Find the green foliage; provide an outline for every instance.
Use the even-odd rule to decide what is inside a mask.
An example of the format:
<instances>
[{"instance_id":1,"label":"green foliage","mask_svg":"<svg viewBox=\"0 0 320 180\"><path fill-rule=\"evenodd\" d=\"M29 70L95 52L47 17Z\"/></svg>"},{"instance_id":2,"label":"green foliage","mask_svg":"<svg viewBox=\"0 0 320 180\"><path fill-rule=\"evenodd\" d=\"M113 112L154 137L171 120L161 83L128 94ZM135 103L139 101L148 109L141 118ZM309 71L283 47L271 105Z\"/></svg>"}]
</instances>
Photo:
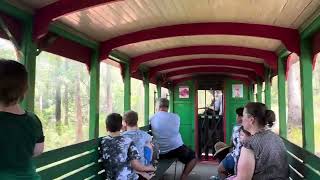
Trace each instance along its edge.
<instances>
[{"instance_id":1,"label":"green foliage","mask_svg":"<svg viewBox=\"0 0 320 180\"><path fill-rule=\"evenodd\" d=\"M76 130L76 123L78 120L76 114L76 103L75 98L77 93L80 93L81 100L82 120L82 127L84 136L83 140L88 140L89 103L89 75L85 65L81 63L55 55L44 52L43 51L37 58L36 72L35 105L35 112L40 118L43 124L44 132L46 137L45 146L46 151L58 148L76 143L76 137L80 136ZM56 119L56 88L61 88L61 123L59 124ZM80 83L80 92L76 92L76 86L79 81ZM66 92L68 95L68 101L65 101L64 96ZM68 125L66 125L65 119L68 119ZM58 129L61 133L57 133Z\"/></svg>"},{"instance_id":2,"label":"green foliage","mask_svg":"<svg viewBox=\"0 0 320 180\"><path fill-rule=\"evenodd\" d=\"M10 41L3 39L0 38L0 58L15 60L17 60L16 52L14 47L12 43Z\"/></svg>"}]
</instances>

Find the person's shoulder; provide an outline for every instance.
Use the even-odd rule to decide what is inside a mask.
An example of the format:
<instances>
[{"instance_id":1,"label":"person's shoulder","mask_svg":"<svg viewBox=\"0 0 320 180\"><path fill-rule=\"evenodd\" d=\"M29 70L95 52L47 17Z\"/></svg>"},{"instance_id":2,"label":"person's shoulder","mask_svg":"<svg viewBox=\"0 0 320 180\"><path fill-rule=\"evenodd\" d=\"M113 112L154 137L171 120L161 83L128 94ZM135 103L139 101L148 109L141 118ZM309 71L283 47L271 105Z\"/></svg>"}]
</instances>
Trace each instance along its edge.
<instances>
[{"instance_id":1,"label":"person's shoulder","mask_svg":"<svg viewBox=\"0 0 320 180\"><path fill-rule=\"evenodd\" d=\"M31 112L26 111L25 116L26 119L27 117L28 121L30 121L33 125L40 126L42 129L42 124L40 118L35 114Z\"/></svg>"},{"instance_id":2,"label":"person's shoulder","mask_svg":"<svg viewBox=\"0 0 320 180\"><path fill-rule=\"evenodd\" d=\"M148 139L151 138L151 134L150 136L147 132L140 130L139 131L139 132L143 137Z\"/></svg>"},{"instance_id":3,"label":"person's shoulder","mask_svg":"<svg viewBox=\"0 0 320 180\"><path fill-rule=\"evenodd\" d=\"M233 131L238 131L240 129L241 125L237 124L236 123L233 127Z\"/></svg>"},{"instance_id":4,"label":"person's shoulder","mask_svg":"<svg viewBox=\"0 0 320 180\"><path fill-rule=\"evenodd\" d=\"M121 135L119 138L120 139L124 142L129 144L133 142L133 140L129 137Z\"/></svg>"}]
</instances>

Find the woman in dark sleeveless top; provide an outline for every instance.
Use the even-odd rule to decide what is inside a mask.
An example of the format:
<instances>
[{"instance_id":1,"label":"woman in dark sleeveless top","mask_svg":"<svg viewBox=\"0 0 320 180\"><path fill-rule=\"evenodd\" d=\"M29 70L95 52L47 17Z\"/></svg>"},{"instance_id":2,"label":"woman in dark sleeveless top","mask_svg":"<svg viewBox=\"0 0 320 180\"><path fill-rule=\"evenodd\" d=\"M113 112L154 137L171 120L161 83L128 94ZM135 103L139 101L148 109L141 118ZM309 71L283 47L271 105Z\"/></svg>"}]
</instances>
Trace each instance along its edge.
<instances>
[{"instance_id":1,"label":"woman in dark sleeveless top","mask_svg":"<svg viewBox=\"0 0 320 180\"><path fill-rule=\"evenodd\" d=\"M280 137L267 128L272 126L275 120L275 113L271 110L267 110L265 104L259 103L255 103L251 102L246 105L243 113L243 117L242 124L245 129L250 132L252 136L245 142L241 150L240 157L238 164L238 171L237 175L234 179L240 180L257 179L261 180L282 179L289 179L289 169L287 160L286 149L284 144Z\"/></svg>"}]
</instances>

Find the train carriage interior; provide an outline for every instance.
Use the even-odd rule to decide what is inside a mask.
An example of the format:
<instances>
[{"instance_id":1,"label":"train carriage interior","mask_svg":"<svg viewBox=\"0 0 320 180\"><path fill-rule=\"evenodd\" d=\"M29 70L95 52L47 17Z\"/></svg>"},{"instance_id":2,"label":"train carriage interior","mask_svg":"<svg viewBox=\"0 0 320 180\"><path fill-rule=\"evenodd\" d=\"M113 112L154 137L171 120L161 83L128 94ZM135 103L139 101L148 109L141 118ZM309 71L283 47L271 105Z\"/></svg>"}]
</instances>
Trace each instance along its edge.
<instances>
[{"instance_id":1,"label":"train carriage interior","mask_svg":"<svg viewBox=\"0 0 320 180\"><path fill-rule=\"evenodd\" d=\"M191 173L189 179L207 179L217 173L218 162L213 156L216 151L214 145L221 141L231 146L232 130L236 122L236 109L244 106L249 102L262 102L275 113L276 120L272 130L284 143L286 147L291 179L320 179L320 99L320 0L314 0L0 0L0 58L16 60L23 64L28 72L28 90L21 105L26 111L35 112L40 118L46 138L44 154L31 159L38 174L44 179L104 179L105 174L99 153L99 144L102 137L106 136L105 119L107 115L113 112L122 114L130 109L138 112L139 118L138 125L142 130L150 132L149 119L157 111L156 99L166 97L169 101L169 112L180 115L180 134L185 145L195 151L198 160L195 168ZM154 179L177 179L185 167L180 162L163 160L159 164Z\"/></svg>"}]
</instances>

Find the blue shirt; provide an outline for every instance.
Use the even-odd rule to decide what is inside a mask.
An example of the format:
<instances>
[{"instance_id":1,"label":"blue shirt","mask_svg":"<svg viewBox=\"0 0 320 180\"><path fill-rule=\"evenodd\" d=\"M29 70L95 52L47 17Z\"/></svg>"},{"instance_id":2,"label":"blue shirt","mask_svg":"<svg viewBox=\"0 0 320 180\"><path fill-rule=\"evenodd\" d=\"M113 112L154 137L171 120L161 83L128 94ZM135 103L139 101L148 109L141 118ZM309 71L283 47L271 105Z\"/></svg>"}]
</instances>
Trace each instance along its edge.
<instances>
[{"instance_id":1,"label":"blue shirt","mask_svg":"<svg viewBox=\"0 0 320 180\"><path fill-rule=\"evenodd\" d=\"M152 132L155 140L159 145L160 150L160 154L164 154L179 147L183 145L183 143L180 132L179 133L180 123L180 117L176 114L171 113L162 111L160 111L156 113L150 118L150 123L152 128Z\"/></svg>"},{"instance_id":2,"label":"blue shirt","mask_svg":"<svg viewBox=\"0 0 320 180\"><path fill-rule=\"evenodd\" d=\"M123 136L131 139L134 143L137 148L140 155L141 156L140 161L143 164L147 165L145 158L144 151L144 147L151 142L151 138L152 138L149 134L143 131L139 130L129 130L122 133Z\"/></svg>"}]
</instances>

